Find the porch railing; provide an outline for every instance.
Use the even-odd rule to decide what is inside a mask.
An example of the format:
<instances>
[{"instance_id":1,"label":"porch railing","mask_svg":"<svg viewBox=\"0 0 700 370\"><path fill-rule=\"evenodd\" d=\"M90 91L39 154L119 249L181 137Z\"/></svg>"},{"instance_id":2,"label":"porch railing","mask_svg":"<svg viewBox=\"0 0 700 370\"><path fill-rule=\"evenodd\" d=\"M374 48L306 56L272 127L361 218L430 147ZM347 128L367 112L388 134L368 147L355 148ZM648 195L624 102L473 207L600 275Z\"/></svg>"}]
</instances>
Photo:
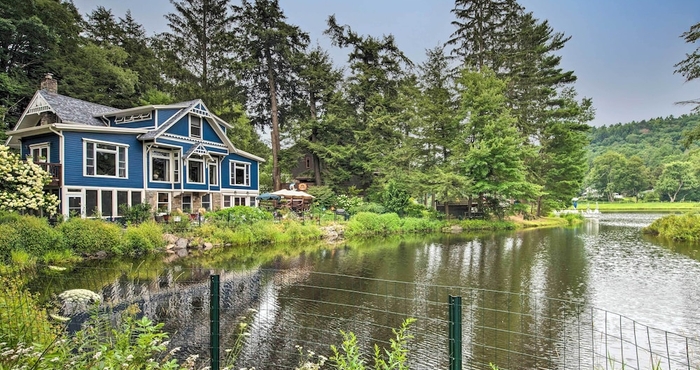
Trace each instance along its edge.
<instances>
[{"instance_id":1,"label":"porch railing","mask_svg":"<svg viewBox=\"0 0 700 370\"><path fill-rule=\"evenodd\" d=\"M50 163L34 162L38 165L45 171L47 171L51 176L51 182L46 186L61 186L62 164L56 163Z\"/></svg>"}]
</instances>

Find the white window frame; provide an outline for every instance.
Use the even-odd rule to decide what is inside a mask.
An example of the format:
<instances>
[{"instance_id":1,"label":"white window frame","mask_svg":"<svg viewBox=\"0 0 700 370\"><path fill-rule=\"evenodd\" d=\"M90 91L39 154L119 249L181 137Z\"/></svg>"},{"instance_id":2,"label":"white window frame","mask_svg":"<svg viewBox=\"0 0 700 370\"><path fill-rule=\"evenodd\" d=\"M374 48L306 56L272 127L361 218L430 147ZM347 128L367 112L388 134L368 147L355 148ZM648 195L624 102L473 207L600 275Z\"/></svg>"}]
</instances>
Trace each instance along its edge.
<instances>
[{"instance_id":1,"label":"white window frame","mask_svg":"<svg viewBox=\"0 0 700 370\"><path fill-rule=\"evenodd\" d=\"M98 140L87 139L83 139L83 176L88 177L93 177L119 179L129 179L128 172L128 151L129 145L125 144ZM98 151L109 152L115 154L115 175L98 175L96 162ZM98 150L98 145L107 145L116 147L114 151L103 148ZM93 174L88 174L88 161L91 159L92 163ZM88 155L88 149L89 145L92 145L92 159ZM123 168L122 167L122 162L120 159L120 154L123 150L124 155ZM122 168L124 171L124 176L120 175Z\"/></svg>"},{"instance_id":2,"label":"white window frame","mask_svg":"<svg viewBox=\"0 0 700 370\"><path fill-rule=\"evenodd\" d=\"M211 193L207 193L207 194L202 195L201 200L201 207L208 211L211 211L213 206L212 203L213 197ZM205 197L209 199L208 200L205 204Z\"/></svg>"},{"instance_id":3,"label":"white window frame","mask_svg":"<svg viewBox=\"0 0 700 370\"><path fill-rule=\"evenodd\" d=\"M251 164L247 162L243 162L232 160L230 160L230 168L229 185L234 186L250 186L251 182ZM244 176L243 183L237 183L236 175L235 171L237 166L243 166L245 171Z\"/></svg>"},{"instance_id":4,"label":"white window frame","mask_svg":"<svg viewBox=\"0 0 700 370\"><path fill-rule=\"evenodd\" d=\"M189 137L192 138L202 139L203 135L203 121L202 117L194 115L190 115L189 118ZM193 133L193 128L195 125L196 120L198 120L199 131L199 135L195 136Z\"/></svg>"},{"instance_id":5,"label":"white window frame","mask_svg":"<svg viewBox=\"0 0 700 370\"><path fill-rule=\"evenodd\" d=\"M33 159L31 160L34 162L38 162L38 158L39 157L41 156L41 152L42 150L46 150L46 162L50 164L50 144L47 142L42 142L44 143L39 143L30 145L29 148L29 157ZM39 156L34 158L34 151L36 150L39 152Z\"/></svg>"},{"instance_id":6,"label":"white window frame","mask_svg":"<svg viewBox=\"0 0 700 370\"><path fill-rule=\"evenodd\" d=\"M149 176L151 182L168 183L172 183L173 181L169 180L174 178L174 172L176 172L173 167L174 162L172 153L164 154L168 151L158 150L153 149L150 153L150 172ZM166 179L162 180L158 179L154 179L154 164L153 162L155 158L160 159L168 160L167 164Z\"/></svg>"},{"instance_id":7,"label":"white window frame","mask_svg":"<svg viewBox=\"0 0 700 370\"><path fill-rule=\"evenodd\" d=\"M219 186L219 169L218 162L209 162L208 165L208 175L209 185L212 186ZM214 177L212 182L212 173Z\"/></svg>"},{"instance_id":8,"label":"white window frame","mask_svg":"<svg viewBox=\"0 0 700 370\"><path fill-rule=\"evenodd\" d=\"M169 213L171 209L172 201L171 193L167 192L157 192L156 195L156 212L160 213L161 209L160 205L163 203L159 201L159 195L162 194L167 194L168 198L167 203L167 207L165 210L166 213Z\"/></svg>"},{"instance_id":9,"label":"white window frame","mask_svg":"<svg viewBox=\"0 0 700 370\"><path fill-rule=\"evenodd\" d=\"M205 171L206 164L204 160L196 159L188 159L187 167L187 183L190 184L206 184ZM194 162L199 162L201 165L201 169L200 173L201 177L201 182L191 181L190 177L190 173L191 163Z\"/></svg>"}]
</instances>

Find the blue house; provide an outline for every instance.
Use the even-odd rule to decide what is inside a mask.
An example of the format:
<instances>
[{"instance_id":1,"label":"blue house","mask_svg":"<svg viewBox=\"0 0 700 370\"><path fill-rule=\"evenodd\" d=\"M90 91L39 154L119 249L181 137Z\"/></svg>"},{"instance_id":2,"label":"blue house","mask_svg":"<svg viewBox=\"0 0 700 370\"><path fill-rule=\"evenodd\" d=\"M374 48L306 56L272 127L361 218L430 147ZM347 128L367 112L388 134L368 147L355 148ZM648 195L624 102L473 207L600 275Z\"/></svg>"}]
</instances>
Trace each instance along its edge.
<instances>
[{"instance_id":1,"label":"blue house","mask_svg":"<svg viewBox=\"0 0 700 370\"><path fill-rule=\"evenodd\" d=\"M44 80L14 129L8 132L7 145L20 151L22 157L38 163L51 173L53 180L45 190L57 194L61 202L59 210L64 215L76 213L88 218L99 214L103 217L117 217L121 215L120 206L147 203L160 212L169 212L179 208L188 213L202 208L213 210L237 205L256 206L255 198L259 193L259 169L262 158L235 148L226 134L233 127L209 111L201 99L166 105L153 105L122 109L118 109L64 96L57 93L57 82L49 73Z\"/></svg>"}]
</instances>

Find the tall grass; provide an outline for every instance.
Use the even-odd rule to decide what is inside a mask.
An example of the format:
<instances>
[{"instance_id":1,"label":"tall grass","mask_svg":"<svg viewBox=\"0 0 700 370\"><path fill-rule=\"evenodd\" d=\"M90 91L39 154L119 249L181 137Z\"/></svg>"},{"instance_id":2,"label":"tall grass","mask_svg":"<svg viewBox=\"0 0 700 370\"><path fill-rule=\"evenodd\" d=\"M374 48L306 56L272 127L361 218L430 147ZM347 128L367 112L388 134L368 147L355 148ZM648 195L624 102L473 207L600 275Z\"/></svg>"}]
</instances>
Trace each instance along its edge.
<instances>
[{"instance_id":1,"label":"tall grass","mask_svg":"<svg viewBox=\"0 0 700 370\"><path fill-rule=\"evenodd\" d=\"M442 222L434 219L406 217L402 219L396 213L379 214L364 212L360 212L351 218L346 227L345 234L351 237L356 236L360 236L383 235L395 233L403 233L426 232L438 231L444 226Z\"/></svg>"},{"instance_id":2,"label":"tall grass","mask_svg":"<svg viewBox=\"0 0 700 370\"><path fill-rule=\"evenodd\" d=\"M650 225L642 229L642 232L647 234L660 236L678 241L700 241L700 215L695 213L688 213L681 215L670 215L657 219Z\"/></svg>"}]
</instances>

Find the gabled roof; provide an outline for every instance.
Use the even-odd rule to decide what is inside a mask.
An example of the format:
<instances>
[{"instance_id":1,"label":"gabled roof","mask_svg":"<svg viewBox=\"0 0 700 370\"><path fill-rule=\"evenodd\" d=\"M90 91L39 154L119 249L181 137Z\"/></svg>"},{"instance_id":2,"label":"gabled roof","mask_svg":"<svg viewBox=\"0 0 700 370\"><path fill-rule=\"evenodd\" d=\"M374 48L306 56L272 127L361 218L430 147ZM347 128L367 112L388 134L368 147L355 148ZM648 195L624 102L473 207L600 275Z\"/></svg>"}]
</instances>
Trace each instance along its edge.
<instances>
[{"instance_id":1,"label":"gabled roof","mask_svg":"<svg viewBox=\"0 0 700 370\"><path fill-rule=\"evenodd\" d=\"M94 126L106 126L106 124L98 117L108 112L115 111L117 108L110 107L81 100L50 92L46 90L37 91L33 100L34 102L39 97L44 100L63 123L69 123L82 124ZM23 120L20 120L16 129L18 129Z\"/></svg>"},{"instance_id":2,"label":"gabled roof","mask_svg":"<svg viewBox=\"0 0 700 370\"><path fill-rule=\"evenodd\" d=\"M211 156L205 147L200 143L198 143L191 146L188 151L184 154L184 158L187 159L191 156L194 155L211 158Z\"/></svg>"},{"instance_id":3,"label":"gabled roof","mask_svg":"<svg viewBox=\"0 0 700 370\"><path fill-rule=\"evenodd\" d=\"M168 129L191 111L201 100L197 99L188 102L173 104L175 106L179 106L182 104L181 109L175 114L168 119L156 129L152 130L145 134L139 136L139 140L151 140L156 138L167 131Z\"/></svg>"}]
</instances>

